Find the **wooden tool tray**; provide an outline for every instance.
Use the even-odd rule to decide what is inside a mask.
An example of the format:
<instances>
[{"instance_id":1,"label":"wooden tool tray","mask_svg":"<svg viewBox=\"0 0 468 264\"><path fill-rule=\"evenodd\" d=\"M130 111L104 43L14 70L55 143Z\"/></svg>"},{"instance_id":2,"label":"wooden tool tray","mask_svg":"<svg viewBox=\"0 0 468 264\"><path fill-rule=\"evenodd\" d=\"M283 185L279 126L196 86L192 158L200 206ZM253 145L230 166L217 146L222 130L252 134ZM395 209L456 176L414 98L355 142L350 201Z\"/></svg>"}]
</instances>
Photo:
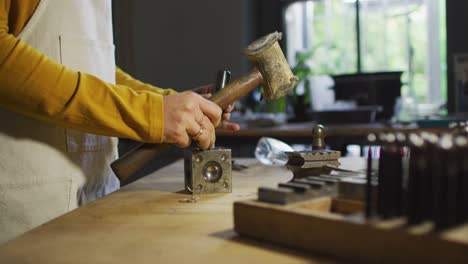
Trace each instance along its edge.
<instances>
[{"instance_id":1,"label":"wooden tool tray","mask_svg":"<svg viewBox=\"0 0 468 264\"><path fill-rule=\"evenodd\" d=\"M320 253L336 257L346 261L388 263L468 263L468 224L438 232L433 231L432 225L427 223L416 226L408 226L404 218L395 219L386 221L374 219L368 221L364 216L364 205L361 201L347 200L341 200L329 197L322 197L300 202L283 205L262 202L255 200L243 201L234 203L234 219L235 231L242 235L276 243L286 246Z\"/></svg>"}]
</instances>

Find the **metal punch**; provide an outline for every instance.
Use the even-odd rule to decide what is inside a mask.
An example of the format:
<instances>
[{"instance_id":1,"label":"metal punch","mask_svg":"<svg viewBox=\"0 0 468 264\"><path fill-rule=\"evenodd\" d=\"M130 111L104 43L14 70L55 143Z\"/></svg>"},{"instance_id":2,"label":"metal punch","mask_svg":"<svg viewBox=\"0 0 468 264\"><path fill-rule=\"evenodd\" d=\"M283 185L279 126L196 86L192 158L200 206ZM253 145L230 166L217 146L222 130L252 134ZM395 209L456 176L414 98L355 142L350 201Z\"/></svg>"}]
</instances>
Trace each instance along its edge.
<instances>
[{"instance_id":1,"label":"metal punch","mask_svg":"<svg viewBox=\"0 0 468 264\"><path fill-rule=\"evenodd\" d=\"M185 154L184 164L185 180L185 189L195 195L218 193L228 193L232 192L232 177L231 154L231 150L226 148L215 148L210 150L197 150L187 151Z\"/></svg>"},{"instance_id":2,"label":"metal punch","mask_svg":"<svg viewBox=\"0 0 468 264\"><path fill-rule=\"evenodd\" d=\"M313 130L312 137L313 138L312 145L312 151L303 151L285 152L288 156L288 162L285 166L293 172L295 178L300 178L308 176L314 176L322 174L327 174L339 167L340 163L338 160L341 155L340 151L328 150L325 149L325 143L324 139L325 135L325 128L321 125L316 125Z\"/></svg>"}]
</instances>

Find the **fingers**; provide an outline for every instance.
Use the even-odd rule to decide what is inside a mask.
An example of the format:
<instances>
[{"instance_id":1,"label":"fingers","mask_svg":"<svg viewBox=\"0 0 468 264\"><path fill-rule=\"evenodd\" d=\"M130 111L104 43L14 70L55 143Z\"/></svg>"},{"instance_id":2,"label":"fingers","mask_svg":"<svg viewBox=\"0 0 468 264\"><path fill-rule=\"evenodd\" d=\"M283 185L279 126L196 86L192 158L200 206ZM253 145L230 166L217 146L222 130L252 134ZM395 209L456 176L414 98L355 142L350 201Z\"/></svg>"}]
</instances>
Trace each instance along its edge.
<instances>
[{"instance_id":1,"label":"fingers","mask_svg":"<svg viewBox=\"0 0 468 264\"><path fill-rule=\"evenodd\" d=\"M227 106L225 110L224 108L224 113L231 113L234 108L234 105L230 104L229 106L228 104L228 108Z\"/></svg>"},{"instance_id":2,"label":"fingers","mask_svg":"<svg viewBox=\"0 0 468 264\"><path fill-rule=\"evenodd\" d=\"M199 110L202 116L201 121L198 121L199 126L200 126L204 129L204 133L196 139L198 145L202 150L208 149L215 144L215 124L219 124L222 112L219 106L212 102L203 98L203 96L200 96L199 106Z\"/></svg>"},{"instance_id":3,"label":"fingers","mask_svg":"<svg viewBox=\"0 0 468 264\"><path fill-rule=\"evenodd\" d=\"M220 107L214 103L208 100L201 97L200 97L203 101L199 103L200 108L204 114L208 117L211 122L215 127L218 126L221 120L222 111Z\"/></svg>"},{"instance_id":4,"label":"fingers","mask_svg":"<svg viewBox=\"0 0 468 264\"><path fill-rule=\"evenodd\" d=\"M200 127L204 129L204 133L200 136L197 138L193 138L193 140L196 140L199 147L200 148L204 150L211 148L211 146L214 146L215 142L215 129L213 125L209 119L207 118L203 118L202 122L200 123Z\"/></svg>"},{"instance_id":5,"label":"fingers","mask_svg":"<svg viewBox=\"0 0 468 264\"><path fill-rule=\"evenodd\" d=\"M229 130L233 131L237 131L241 129L240 128L239 124L235 123L232 123L225 121L222 122L222 127Z\"/></svg>"},{"instance_id":6,"label":"fingers","mask_svg":"<svg viewBox=\"0 0 468 264\"><path fill-rule=\"evenodd\" d=\"M221 125L222 128L227 129L232 131L236 131L240 130L240 128L239 124L235 123L228 122L231 116L231 112L233 111L234 107L234 105L228 105L228 107L224 110L222 118L223 121Z\"/></svg>"},{"instance_id":7,"label":"fingers","mask_svg":"<svg viewBox=\"0 0 468 264\"><path fill-rule=\"evenodd\" d=\"M189 144L188 144L189 146L192 140L197 141L202 140L202 138L204 138L206 133L205 129L201 123L199 123L193 119L192 119L186 127L186 134L188 135L189 139Z\"/></svg>"},{"instance_id":8,"label":"fingers","mask_svg":"<svg viewBox=\"0 0 468 264\"><path fill-rule=\"evenodd\" d=\"M213 124L209 120L209 119L204 116L200 120L200 122L195 121L195 119L187 126L186 133L187 137L180 136L178 142L174 142L181 147L186 147L190 146L192 141L194 141L197 143L198 147L204 150L211 148L215 143L215 133Z\"/></svg>"},{"instance_id":9,"label":"fingers","mask_svg":"<svg viewBox=\"0 0 468 264\"><path fill-rule=\"evenodd\" d=\"M211 122L200 109L194 109L194 113L189 125L187 128L187 133L190 137L192 141L196 141L199 147L204 150L208 149L214 145L215 139L215 133L213 124Z\"/></svg>"},{"instance_id":10,"label":"fingers","mask_svg":"<svg viewBox=\"0 0 468 264\"><path fill-rule=\"evenodd\" d=\"M228 120L230 119L231 115L230 113L223 113L222 119L223 121Z\"/></svg>"},{"instance_id":11,"label":"fingers","mask_svg":"<svg viewBox=\"0 0 468 264\"><path fill-rule=\"evenodd\" d=\"M225 109L224 109L222 117L222 120L229 120L231 116L231 114L230 114L234 108L234 106L232 105L227 105L229 106Z\"/></svg>"},{"instance_id":12,"label":"fingers","mask_svg":"<svg viewBox=\"0 0 468 264\"><path fill-rule=\"evenodd\" d=\"M221 114L221 109L215 104L192 92L186 92L177 94L165 96L163 97L164 115L164 129L163 142L175 144L180 147L188 147L195 140L201 149L209 149L215 142L215 131L213 123L220 124Z\"/></svg>"}]
</instances>

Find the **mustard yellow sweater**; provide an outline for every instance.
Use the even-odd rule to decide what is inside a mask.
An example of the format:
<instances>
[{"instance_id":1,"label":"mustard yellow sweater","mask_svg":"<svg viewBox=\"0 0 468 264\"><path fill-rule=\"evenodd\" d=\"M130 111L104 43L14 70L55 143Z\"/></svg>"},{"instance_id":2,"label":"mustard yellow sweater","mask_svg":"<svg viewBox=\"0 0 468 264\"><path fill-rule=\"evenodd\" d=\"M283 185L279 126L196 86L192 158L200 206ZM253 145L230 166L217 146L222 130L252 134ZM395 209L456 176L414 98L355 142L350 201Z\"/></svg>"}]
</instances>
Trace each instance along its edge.
<instances>
[{"instance_id":1,"label":"mustard yellow sweater","mask_svg":"<svg viewBox=\"0 0 468 264\"><path fill-rule=\"evenodd\" d=\"M0 0L0 107L7 110L25 115L57 125L96 134L128 138L144 142L161 143L164 129L163 96L176 92L169 89L162 89L137 81L117 67L116 74L116 85L108 83L89 74L74 71L54 61L16 37L22 30L34 12L40 0Z\"/></svg>"}]
</instances>

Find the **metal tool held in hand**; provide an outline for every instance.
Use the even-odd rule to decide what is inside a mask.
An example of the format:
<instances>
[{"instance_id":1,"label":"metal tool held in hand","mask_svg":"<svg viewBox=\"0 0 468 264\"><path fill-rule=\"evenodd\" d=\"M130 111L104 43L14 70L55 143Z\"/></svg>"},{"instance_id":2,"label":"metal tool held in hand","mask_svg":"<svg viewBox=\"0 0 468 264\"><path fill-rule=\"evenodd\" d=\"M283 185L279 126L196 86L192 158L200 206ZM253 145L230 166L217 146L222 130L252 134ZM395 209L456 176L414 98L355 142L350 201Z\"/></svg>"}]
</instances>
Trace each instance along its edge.
<instances>
[{"instance_id":1,"label":"metal tool held in hand","mask_svg":"<svg viewBox=\"0 0 468 264\"><path fill-rule=\"evenodd\" d=\"M217 193L228 193L232 191L232 176L231 151L230 149L215 147L211 148L211 149L203 151L198 148L186 149L184 152L184 179L185 189L195 195ZM221 70L217 72L215 92L217 92L225 87L230 82L230 72L226 70Z\"/></svg>"},{"instance_id":2,"label":"metal tool held in hand","mask_svg":"<svg viewBox=\"0 0 468 264\"><path fill-rule=\"evenodd\" d=\"M281 33L274 32L259 39L250 44L243 52L256 67L247 74L235 80L213 95L210 99L223 109L261 84L264 90L264 99L271 100L277 99L287 94L297 83L298 79L292 72L277 41L281 38ZM127 153L112 163L111 166L117 177L122 181L132 175L153 159L159 156L161 152L161 148L167 148L166 144L145 144Z\"/></svg>"}]
</instances>

